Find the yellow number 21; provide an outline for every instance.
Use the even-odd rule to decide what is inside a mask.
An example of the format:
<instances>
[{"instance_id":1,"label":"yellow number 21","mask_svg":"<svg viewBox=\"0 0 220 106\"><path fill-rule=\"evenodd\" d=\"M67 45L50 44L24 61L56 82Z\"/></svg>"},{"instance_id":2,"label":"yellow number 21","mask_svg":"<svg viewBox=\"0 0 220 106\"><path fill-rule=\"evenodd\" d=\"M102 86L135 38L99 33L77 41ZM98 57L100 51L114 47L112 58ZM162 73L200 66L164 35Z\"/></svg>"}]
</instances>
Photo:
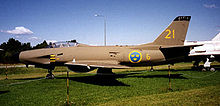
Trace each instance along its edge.
<instances>
[{"instance_id":1,"label":"yellow number 21","mask_svg":"<svg viewBox=\"0 0 220 106\"><path fill-rule=\"evenodd\" d=\"M172 30L168 29L166 29L168 30L164 31L169 33L164 37L167 39L171 39L171 36L174 40L175 36L175 30L170 31Z\"/></svg>"}]
</instances>

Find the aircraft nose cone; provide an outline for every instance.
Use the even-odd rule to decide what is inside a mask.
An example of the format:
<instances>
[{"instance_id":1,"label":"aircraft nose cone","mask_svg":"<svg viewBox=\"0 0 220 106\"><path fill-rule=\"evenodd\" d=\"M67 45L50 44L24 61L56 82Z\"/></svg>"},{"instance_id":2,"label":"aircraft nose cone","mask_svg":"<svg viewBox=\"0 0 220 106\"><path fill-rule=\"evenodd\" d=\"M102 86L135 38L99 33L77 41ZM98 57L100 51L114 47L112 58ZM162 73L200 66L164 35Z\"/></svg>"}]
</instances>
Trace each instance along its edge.
<instances>
[{"instance_id":1,"label":"aircraft nose cone","mask_svg":"<svg viewBox=\"0 0 220 106\"><path fill-rule=\"evenodd\" d=\"M19 61L23 63L25 62L26 58L26 56L24 54L26 53L22 52L19 54Z\"/></svg>"},{"instance_id":2,"label":"aircraft nose cone","mask_svg":"<svg viewBox=\"0 0 220 106\"><path fill-rule=\"evenodd\" d=\"M28 51L24 51L19 54L19 58L20 62L25 64L29 62L34 58L33 55L35 53Z\"/></svg>"}]
</instances>

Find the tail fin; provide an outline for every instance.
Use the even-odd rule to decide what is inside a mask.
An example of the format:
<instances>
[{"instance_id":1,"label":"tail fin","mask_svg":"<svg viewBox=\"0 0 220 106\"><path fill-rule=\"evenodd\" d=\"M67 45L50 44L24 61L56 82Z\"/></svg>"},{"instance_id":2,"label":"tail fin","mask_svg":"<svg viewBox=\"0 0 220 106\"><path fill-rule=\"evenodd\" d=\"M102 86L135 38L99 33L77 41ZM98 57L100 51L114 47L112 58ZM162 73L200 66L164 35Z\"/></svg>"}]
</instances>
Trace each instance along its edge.
<instances>
[{"instance_id":1,"label":"tail fin","mask_svg":"<svg viewBox=\"0 0 220 106\"><path fill-rule=\"evenodd\" d=\"M180 16L176 17L170 25L160 34L158 38L151 43L151 44L156 45L184 45L185 38L187 33L189 22L191 18L191 16Z\"/></svg>"},{"instance_id":2,"label":"tail fin","mask_svg":"<svg viewBox=\"0 0 220 106\"><path fill-rule=\"evenodd\" d=\"M220 33L219 33L211 40L214 41L220 41Z\"/></svg>"}]
</instances>

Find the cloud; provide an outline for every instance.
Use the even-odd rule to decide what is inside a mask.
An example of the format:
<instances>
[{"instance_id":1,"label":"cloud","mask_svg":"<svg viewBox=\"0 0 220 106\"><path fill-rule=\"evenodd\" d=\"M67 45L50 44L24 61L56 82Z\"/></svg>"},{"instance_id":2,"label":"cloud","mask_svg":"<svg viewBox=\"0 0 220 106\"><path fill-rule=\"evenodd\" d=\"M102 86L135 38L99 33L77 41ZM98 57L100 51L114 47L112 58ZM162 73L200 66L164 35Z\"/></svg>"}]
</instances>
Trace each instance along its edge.
<instances>
[{"instance_id":1,"label":"cloud","mask_svg":"<svg viewBox=\"0 0 220 106\"><path fill-rule=\"evenodd\" d=\"M214 4L204 4L202 5L206 8L219 8Z\"/></svg>"},{"instance_id":2,"label":"cloud","mask_svg":"<svg viewBox=\"0 0 220 106\"><path fill-rule=\"evenodd\" d=\"M40 38L34 36L34 37L27 38L30 40L40 40Z\"/></svg>"},{"instance_id":3,"label":"cloud","mask_svg":"<svg viewBox=\"0 0 220 106\"><path fill-rule=\"evenodd\" d=\"M6 30L8 31L1 30L1 32L5 32L5 33L17 35L28 34L32 34L34 33L30 30L22 26L18 26L20 27L15 27L15 29L11 30Z\"/></svg>"},{"instance_id":4,"label":"cloud","mask_svg":"<svg viewBox=\"0 0 220 106\"><path fill-rule=\"evenodd\" d=\"M15 38L21 38L21 36L16 35Z\"/></svg>"}]
</instances>

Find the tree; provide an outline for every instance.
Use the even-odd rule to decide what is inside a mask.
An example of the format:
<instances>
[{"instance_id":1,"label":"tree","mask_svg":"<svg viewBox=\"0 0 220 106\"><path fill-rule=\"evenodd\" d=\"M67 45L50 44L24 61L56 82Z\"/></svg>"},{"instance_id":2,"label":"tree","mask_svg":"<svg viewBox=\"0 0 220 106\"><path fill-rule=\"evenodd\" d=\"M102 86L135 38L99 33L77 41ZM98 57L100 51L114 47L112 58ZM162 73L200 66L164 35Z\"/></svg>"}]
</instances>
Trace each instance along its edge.
<instances>
[{"instance_id":1,"label":"tree","mask_svg":"<svg viewBox=\"0 0 220 106\"><path fill-rule=\"evenodd\" d=\"M10 38L6 44L4 41L4 43L0 45L0 49L2 49L4 50L0 52L0 62L3 63L17 63L19 62L18 57L18 56L21 51L33 49L32 48L30 44L31 43L22 43L19 41L12 38Z\"/></svg>"},{"instance_id":2,"label":"tree","mask_svg":"<svg viewBox=\"0 0 220 106\"><path fill-rule=\"evenodd\" d=\"M22 51L28 50L31 50L32 48L30 43L29 42L27 43L23 43L22 45L22 49L21 47Z\"/></svg>"},{"instance_id":3,"label":"tree","mask_svg":"<svg viewBox=\"0 0 220 106\"><path fill-rule=\"evenodd\" d=\"M19 41L12 38L10 38L7 43L5 42L0 45L0 49L4 50L2 51L0 51L0 63L8 63L6 64L13 63L18 63L19 61L18 57L20 52L23 51L27 50L36 49L44 48L48 47L48 45L46 41L45 40L41 43L36 45L36 46L32 48L30 43L29 42L27 43L22 43Z\"/></svg>"},{"instance_id":4,"label":"tree","mask_svg":"<svg viewBox=\"0 0 220 106\"><path fill-rule=\"evenodd\" d=\"M37 49L44 48L48 47L48 45L46 41L44 40L42 43L38 44L34 47L33 48L33 49Z\"/></svg>"}]
</instances>

